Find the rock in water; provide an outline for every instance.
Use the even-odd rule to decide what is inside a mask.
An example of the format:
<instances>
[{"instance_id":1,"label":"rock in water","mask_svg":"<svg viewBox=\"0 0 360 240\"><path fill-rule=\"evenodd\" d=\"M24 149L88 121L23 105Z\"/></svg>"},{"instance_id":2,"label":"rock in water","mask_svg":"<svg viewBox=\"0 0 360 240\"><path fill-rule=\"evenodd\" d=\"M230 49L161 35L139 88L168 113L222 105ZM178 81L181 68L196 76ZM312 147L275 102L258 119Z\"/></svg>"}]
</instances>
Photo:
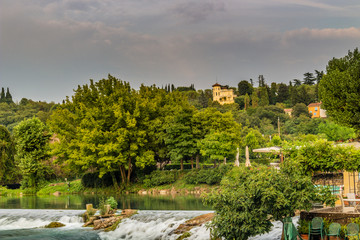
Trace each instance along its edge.
<instances>
[{"instance_id":1,"label":"rock in water","mask_svg":"<svg viewBox=\"0 0 360 240\"><path fill-rule=\"evenodd\" d=\"M66 225L59 222L51 222L51 223L45 226L45 228L57 228L65 226Z\"/></svg>"}]
</instances>

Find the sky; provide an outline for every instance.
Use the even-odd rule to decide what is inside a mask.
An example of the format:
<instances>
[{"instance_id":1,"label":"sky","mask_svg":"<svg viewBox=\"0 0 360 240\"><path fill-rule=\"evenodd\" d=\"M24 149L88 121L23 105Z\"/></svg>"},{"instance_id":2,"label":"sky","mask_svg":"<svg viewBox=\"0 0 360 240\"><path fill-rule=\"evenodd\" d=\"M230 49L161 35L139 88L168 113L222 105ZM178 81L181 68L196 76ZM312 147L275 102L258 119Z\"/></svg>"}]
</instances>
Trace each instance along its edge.
<instances>
[{"instance_id":1,"label":"sky","mask_svg":"<svg viewBox=\"0 0 360 240\"><path fill-rule=\"evenodd\" d=\"M77 86L89 83L89 79L99 80L107 78L108 74L130 83L136 90L141 84L163 86L170 84L177 86L189 86L194 83L196 89L208 89L216 82L234 87L242 80L253 79L256 84L259 75L263 75L266 83L277 82L289 83L292 79L303 79L303 73L325 70L329 59L342 57L360 45L360 1L356 0L341 1L337 0L30 0L0 0L0 87L9 87L14 100L19 102L23 97L37 101L60 102L68 96L72 96Z\"/></svg>"}]
</instances>

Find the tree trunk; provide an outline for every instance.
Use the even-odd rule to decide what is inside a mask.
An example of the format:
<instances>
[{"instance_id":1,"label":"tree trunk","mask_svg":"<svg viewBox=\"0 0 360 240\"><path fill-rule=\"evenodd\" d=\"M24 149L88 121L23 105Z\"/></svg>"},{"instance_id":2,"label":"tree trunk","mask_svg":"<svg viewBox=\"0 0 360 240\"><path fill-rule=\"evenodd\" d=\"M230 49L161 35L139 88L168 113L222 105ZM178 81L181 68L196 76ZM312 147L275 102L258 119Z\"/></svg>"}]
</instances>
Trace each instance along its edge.
<instances>
[{"instance_id":1,"label":"tree trunk","mask_svg":"<svg viewBox=\"0 0 360 240\"><path fill-rule=\"evenodd\" d=\"M132 170L131 167L132 169L131 162L131 158L129 158L128 163L128 171L127 180L127 184L131 183L130 182L130 178Z\"/></svg>"},{"instance_id":2,"label":"tree trunk","mask_svg":"<svg viewBox=\"0 0 360 240\"><path fill-rule=\"evenodd\" d=\"M226 158L225 156L223 163L225 166L226 164Z\"/></svg>"},{"instance_id":3,"label":"tree trunk","mask_svg":"<svg viewBox=\"0 0 360 240\"><path fill-rule=\"evenodd\" d=\"M200 157L198 153L196 156L196 169L199 169L200 168L199 163L199 157Z\"/></svg>"},{"instance_id":4,"label":"tree trunk","mask_svg":"<svg viewBox=\"0 0 360 240\"><path fill-rule=\"evenodd\" d=\"M216 160L214 160L214 168L216 168Z\"/></svg>"},{"instance_id":5,"label":"tree trunk","mask_svg":"<svg viewBox=\"0 0 360 240\"><path fill-rule=\"evenodd\" d=\"M112 172L114 171L110 172L112 178L113 184L113 186L116 187L114 188L118 190L119 189L119 185L118 185L116 177L114 172Z\"/></svg>"},{"instance_id":6,"label":"tree trunk","mask_svg":"<svg viewBox=\"0 0 360 240\"><path fill-rule=\"evenodd\" d=\"M191 157L191 169L193 169L193 157Z\"/></svg>"},{"instance_id":7,"label":"tree trunk","mask_svg":"<svg viewBox=\"0 0 360 240\"><path fill-rule=\"evenodd\" d=\"M120 166L120 171L123 185L124 183L125 185L126 180L126 176L124 166Z\"/></svg>"},{"instance_id":8,"label":"tree trunk","mask_svg":"<svg viewBox=\"0 0 360 240\"><path fill-rule=\"evenodd\" d=\"M183 159L181 159L181 172L184 168L183 167Z\"/></svg>"}]
</instances>

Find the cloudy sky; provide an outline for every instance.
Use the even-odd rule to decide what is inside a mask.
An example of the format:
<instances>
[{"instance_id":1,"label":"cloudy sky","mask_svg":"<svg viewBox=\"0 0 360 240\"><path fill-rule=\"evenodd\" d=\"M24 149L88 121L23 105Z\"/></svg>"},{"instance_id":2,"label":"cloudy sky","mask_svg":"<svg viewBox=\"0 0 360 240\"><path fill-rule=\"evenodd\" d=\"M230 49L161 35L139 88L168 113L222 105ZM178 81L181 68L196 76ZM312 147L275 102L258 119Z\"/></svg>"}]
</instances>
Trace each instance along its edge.
<instances>
[{"instance_id":1,"label":"cloudy sky","mask_svg":"<svg viewBox=\"0 0 360 240\"><path fill-rule=\"evenodd\" d=\"M170 83L180 86L188 86L193 83L197 89L210 88L218 79L219 83L234 86L241 80L257 79L258 75L264 75L266 82L282 82L287 83L294 78L303 79L303 73L324 70L328 61L334 57L341 57L360 45L360 2L356 0L341 1L337 0L30 0L0 0L0 87L9 87L15 100L19 100L23 97L33 99L59 102L67 96L71 96L76 86L88 83L89 79L100 80L109 74L131 83L131 87L138 88L140 84L161 86Z\"/></svg>"}]
</instances>

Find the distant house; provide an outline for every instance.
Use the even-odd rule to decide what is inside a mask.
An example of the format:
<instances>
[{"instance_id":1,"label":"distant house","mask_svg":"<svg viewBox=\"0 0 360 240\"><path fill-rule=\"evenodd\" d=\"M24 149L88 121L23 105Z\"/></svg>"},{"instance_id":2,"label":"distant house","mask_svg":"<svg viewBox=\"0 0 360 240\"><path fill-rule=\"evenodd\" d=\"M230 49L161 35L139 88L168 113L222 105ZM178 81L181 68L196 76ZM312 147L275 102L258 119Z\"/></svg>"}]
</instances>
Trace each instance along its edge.
<instances>
[{"instance_id":1,"label":"distant house","mask_svg":"<svg viewBox=\"0 0 360 240\"><path fill-rule=\"evenodd\" d=\"M284 112L290 116L291 118L292 110L291 108L287 109L284 109Z\"/></svg>"},{"instance_id":2,"label":"distant house","mask_svg":"<svg viewBox=\"0 0 360 240\"><path fill-rule=\"evenodd\" d=\"M217 83L212 86L213 90L213 101L218 101L221 105L226 104L230 104L236 102L233 100L237 97L236 96L233 91L234 90L227 87L229 86L223 86Z\"/></svg>"},{"instance_id":3,"label":"distant house","mask_svg":"<svg viewBox=\"0 0 360 240\"><path fill-rule=\"evenodd\" d=\"M321 102L319 103L310 103L308 106L308 110L311 115L312 118L325 118L327 117L326 112L326 110L322 109L321 106Z\"/></svg>"}]
</instances>

